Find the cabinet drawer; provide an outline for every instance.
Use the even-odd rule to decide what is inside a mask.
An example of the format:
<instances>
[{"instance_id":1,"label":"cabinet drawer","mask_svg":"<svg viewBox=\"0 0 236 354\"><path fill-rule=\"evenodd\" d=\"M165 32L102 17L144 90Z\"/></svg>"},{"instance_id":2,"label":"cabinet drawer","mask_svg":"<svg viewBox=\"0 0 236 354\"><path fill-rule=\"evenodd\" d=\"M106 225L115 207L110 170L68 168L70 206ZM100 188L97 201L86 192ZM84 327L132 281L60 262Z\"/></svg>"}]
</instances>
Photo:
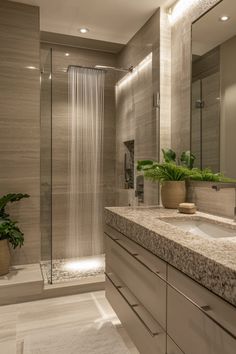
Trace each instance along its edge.
<instances>
[{"instance_id":1,"label":"cabinet drawer","mask_svg":"<svg viewBox=\"0 0 236 354\"><path fill-rule=\"evenodd\" d=\"M167 275L167 263L163 261L159 258L151 253L141 246L116 230L111 227L107 225L105 225L105 234L110 236L110 237L118 242L122 246L132 252L136 254L140 261L144 262L150 269L152 271L157 274L162 278L165 280Z\"/></svg>"},{"instance_id":2,"label":"cabinet drawer","mask_svg":"<svg viewBox=\"0 0 236 354\"><path fill-rule=\"evenodd\" d=\"M173 341L168 335L167 337L167 354L184 354L180 349Z\"/></svg>"},{"instance_id":3,"label":"cabinet drawer","mask_svg":"<svg viewBox=\"0 0 236 354\"><path fill-rule=\"evenodd\" d=\"M181 294L170 286L168 286L167 297L167 333L183 351L184 353L191 354L236 354L236 340L194 305Z\"/></svg>"},{"instance_id":4,"label":"cabinet drawer","mask_svg":"<svg viewBox=\"0 0 236 354\"><path fill-rule=\"evenodd\" d=\"M154 320L148 312L141 306L134 306L133 308L121 293L119 289L115 287L111 280L106 276L106 296L109 302L113 308L131 338L141 354L165 354L165 344L166 338L165 334L161 328Z\"/></svg>"},{"instance_id":5,"label":"cabinet drawer","mask_svg":"<svg viewBox=\"0 0 236 354\"><path fill-rule=\"evenodd\" d=\"M236 308L214 294L185 275L174 268L168 265L168 283L182 293L194 303L200 307L202 307L211 318L216 321L236 337Z\"/></svg>"},{"instance_id":6,"label":"cabinet drawer","mask_svg":"<svg viewBox=\"0 0 236 354\"><path fill-rule=\"evenodd\" d=\"M106 239L106 270L108 266L115 271L115 273L136 297L143 306L147 309L164 329L166 326L166 283L153 272L151 271L133 255L131 249L128 251L114 240L107 236Z\"/></svg>"}]
</instances>

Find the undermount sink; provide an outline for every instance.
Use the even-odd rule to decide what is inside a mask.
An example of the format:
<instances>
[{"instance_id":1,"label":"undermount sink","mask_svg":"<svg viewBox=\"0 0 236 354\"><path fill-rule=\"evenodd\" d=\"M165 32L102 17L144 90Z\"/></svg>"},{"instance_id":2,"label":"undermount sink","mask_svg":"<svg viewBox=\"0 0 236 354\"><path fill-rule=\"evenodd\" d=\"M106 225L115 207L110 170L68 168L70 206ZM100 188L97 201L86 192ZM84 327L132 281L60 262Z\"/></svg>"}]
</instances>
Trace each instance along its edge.
<instances>
[{"instance_id":1,"label":"undermount sink","mask_svg":"<svg viewBox=\"0 0 236 354\"><path fill-rule=\"evenodd\" d=\"M222 238L229 238L236 237L236 230L231 229L226 226L222 225L215 224L207 220L199 220L193 219L189 220L165 219L166 220L162 219L164 221L185 231L208 238L213 238L217 239Z\"/></svg>"}]
</instances>

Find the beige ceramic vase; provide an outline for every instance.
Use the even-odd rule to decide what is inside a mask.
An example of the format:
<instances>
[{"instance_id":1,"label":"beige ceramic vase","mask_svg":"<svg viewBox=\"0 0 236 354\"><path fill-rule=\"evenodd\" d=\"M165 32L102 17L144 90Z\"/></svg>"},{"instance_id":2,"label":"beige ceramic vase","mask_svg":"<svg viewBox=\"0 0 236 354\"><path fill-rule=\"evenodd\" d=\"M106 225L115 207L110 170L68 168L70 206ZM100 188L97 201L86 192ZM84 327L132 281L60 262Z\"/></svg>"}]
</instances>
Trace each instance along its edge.
<instances>
[{"instance_id":1,"label":"beige ceramic vase","mask_svg":"<svg viewBox=\"0 0 236 354\"><path fill-rule=\"evenodd\" d=\"M184 203L186 198L186 188L185 181L165 181L162 186L161 189L161 195L162 203L165 208L172 209L177 209L180 203Z\"/></svg>"},{"instance_id":2,"label":"beige ceramic vase","mask_svg":"<svg viewBox=\"0 0 236 354\"><path fill-rule=\"evenodd\" d=\"M0 276L7 274L9 272L10 262L10 254L8 242L7 240L0 240Z\"/></svg>"}]
</instances>

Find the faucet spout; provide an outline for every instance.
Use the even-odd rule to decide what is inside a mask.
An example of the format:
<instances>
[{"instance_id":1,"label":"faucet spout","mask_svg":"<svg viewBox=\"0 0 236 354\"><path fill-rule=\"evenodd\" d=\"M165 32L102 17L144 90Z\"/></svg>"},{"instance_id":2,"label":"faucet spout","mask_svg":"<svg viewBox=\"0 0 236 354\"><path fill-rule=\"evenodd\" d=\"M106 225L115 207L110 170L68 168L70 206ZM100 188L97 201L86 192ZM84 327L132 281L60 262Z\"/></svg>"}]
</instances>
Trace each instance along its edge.
<instances>
[{"instance_id":1,"label":"faucet spout","mask_svg":"<svg viewBox=\"0 0 236 354\"><path fill-rule=\"evenodd\" d=\"M236 188L236 184L234 183L218 183L220 184L213 185L212 188L213 189L217 191L220 191L222 189L226 189L230 188L234 189Z\"/></svg>"}]
</instances>

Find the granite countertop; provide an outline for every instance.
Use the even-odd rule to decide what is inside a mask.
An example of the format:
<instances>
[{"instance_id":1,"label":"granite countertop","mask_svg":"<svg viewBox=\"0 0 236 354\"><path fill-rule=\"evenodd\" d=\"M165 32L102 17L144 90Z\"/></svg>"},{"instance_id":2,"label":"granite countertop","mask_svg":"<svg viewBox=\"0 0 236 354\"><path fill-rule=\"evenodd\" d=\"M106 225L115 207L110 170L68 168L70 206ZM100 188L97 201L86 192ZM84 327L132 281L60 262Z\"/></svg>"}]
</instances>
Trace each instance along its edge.
<instances>
[{"instance_id":1,"label":"granite countertop","mask_svg":"<svg viewBox=\"0 0 236 354\"><path fill-rule=\"evenodd\" d=\"M182 230L178 227L167 223L168 218L179 218L188 220L193 218L201 220L206 219L214 224L227 226L230 229L236 230L236 223L232 220L211 215L199 212L193 215L180 214L177 210L173 210L156 207L110 207L105 209L105 220L108 225L114 228L181 271L230 303L236 306L236 237L228 238L208 238L201 236Z\"/></svg>"}]
</instances>

